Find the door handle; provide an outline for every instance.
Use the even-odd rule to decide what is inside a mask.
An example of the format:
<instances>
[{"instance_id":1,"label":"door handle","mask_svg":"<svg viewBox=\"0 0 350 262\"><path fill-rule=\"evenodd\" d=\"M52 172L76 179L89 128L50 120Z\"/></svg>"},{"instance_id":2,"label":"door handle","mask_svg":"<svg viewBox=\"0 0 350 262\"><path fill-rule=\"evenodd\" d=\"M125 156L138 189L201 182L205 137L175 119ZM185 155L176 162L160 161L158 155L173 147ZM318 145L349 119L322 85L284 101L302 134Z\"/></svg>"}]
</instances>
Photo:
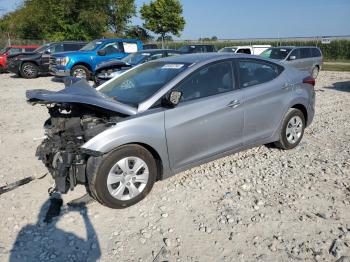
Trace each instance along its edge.
<instances>
[{"instance_id":1,"label":"door handle","mask_svg":"<svg viewBox=\"0 0 350 262\"><path fill-rule=\"evenodd\" d=\"M232 108L236 108L240 105L240 101L238 100L234 100L232 101L226 106Z\"/></svg>"}]
</instances>

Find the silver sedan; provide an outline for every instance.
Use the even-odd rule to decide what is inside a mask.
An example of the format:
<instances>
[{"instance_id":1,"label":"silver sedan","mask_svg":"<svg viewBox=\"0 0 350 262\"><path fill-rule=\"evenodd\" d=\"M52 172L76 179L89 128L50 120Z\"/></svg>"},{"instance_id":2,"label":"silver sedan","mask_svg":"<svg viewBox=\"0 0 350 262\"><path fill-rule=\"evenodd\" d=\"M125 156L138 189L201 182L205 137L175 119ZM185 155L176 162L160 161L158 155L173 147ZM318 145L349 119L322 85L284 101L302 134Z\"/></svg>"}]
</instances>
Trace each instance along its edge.
<instances>
[{"instance_id":1,"label":"silver sedan","mask_svg":"<svg viewBox=\"0 0 350 262\"><path fill-rule=\"evenodd\" d=\"M29 102L49 105L50 118L45 125L47 137L39 147L37 154L49 169L56 182L56 190L65 193L79 184L84 184L91 196L101 203L112 208L123 208L137 203L149 193L154 183L182 171L217 158L263 144L274 143L280 148L287 150L296 147L302 139L305 129L312 121L314 116L315 96L314 88L315 80L305 72L300 71L278 62L254 56L215 53L186 55L163 59L138 66L107 82L97 89L90 88L84 80L79 81L58 92L36 90L28 91L27 96Z\"/></svg>"}]
</instances>

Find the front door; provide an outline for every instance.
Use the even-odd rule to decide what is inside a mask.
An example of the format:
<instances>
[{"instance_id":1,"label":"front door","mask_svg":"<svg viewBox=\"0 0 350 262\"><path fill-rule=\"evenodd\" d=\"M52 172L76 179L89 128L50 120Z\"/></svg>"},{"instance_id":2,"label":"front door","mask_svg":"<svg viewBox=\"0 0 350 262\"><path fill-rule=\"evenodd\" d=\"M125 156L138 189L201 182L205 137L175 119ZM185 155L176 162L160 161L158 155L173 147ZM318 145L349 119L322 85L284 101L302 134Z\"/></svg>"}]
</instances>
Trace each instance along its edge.
<instances>
[{"instance_id":1,"label":"front door","mask_svg":"<svg viewBox=\"0 0 350 262\"><path fill-rule=\"evenodd\" d=\"M169 157L170 165L175 172L189 165L234 148L242 146L243 116L242 90L236 90L231 61L227 61L202 67L173 89L183 92L182 99L178 106L165 112L165 126Z\"/></svg>"}]
</instances>

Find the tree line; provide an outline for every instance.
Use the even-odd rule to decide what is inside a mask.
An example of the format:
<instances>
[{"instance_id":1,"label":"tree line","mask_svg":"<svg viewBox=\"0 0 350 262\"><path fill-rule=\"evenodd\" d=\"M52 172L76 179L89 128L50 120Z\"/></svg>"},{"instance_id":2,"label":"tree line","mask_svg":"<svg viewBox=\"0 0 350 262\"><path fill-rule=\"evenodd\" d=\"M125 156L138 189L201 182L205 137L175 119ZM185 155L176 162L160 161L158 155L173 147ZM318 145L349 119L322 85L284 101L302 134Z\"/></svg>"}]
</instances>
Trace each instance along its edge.
<instances>
[{"instance_id":1,"label":"tree line","mask_svg":"<svg viewBox=\"0 0 350 262\"><path fill-rule=\"evenodd\" d=\"M142 26L135 26L131 24L132 18L136 16L138 12L135 4L135 0L72 0L24 0L20 6L14 11L6 14L0 18L0 32L9 32L11 36L24 39L43 39L51 41L72 40L83 40L87 41L98 38L105 37L124 37L137 38L143 40L151 40L153 37L151 33L158 35L162 39L170 39L172 34L179 37L185 26L185 21L182 15L183 9L179 0L155 0L141 6L139 13L144 22Z\"/></svg>"}]
</instances>

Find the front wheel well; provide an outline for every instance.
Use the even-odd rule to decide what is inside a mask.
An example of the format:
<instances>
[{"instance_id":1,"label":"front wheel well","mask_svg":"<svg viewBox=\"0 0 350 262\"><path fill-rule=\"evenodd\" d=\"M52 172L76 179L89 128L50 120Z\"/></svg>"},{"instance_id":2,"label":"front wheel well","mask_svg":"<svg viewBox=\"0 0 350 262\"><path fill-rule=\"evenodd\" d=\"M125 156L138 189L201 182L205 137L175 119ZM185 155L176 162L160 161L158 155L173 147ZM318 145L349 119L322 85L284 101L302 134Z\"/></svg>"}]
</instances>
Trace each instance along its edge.
<instances>
[{"instance_id":1,"label":"front wheel well","mask_svg":"<svg viewBox=\"0 0 350 262\"><path fill-rule=\"evenodd\" d=\"M156 150L152 147L146 144L142 143L133 143L139 145L143 147L149 151L152 155L156 161L157 165L157 181L162 180L163 174L163 165L162 160L160 156Z\"/></svg>"},{"instance_id":2,"label":"front wheel well","mask_svg":"<svg viewBox=\"0 0 350 262\"><path fill-rule=\"evenodd\" d=\"M80 65L86 67L91 73L92 71L92 69L90 65L86 63L82 62L79 62L75 64L72 66L72 69L75 67Z\"/></svg>"},{"instance_id":3,"label":"front wheel well","mask_svg":"<svg viewBox=\"0 0 350 262\"><path fill-rule=\"evenodd\" d=\"M305 106L301 104L296 104L294 105L290 108L294 108L299 110L303 113L305 121L306 124L308 120L308 117L307 110Z\"/></svg>"}]
</instances>

